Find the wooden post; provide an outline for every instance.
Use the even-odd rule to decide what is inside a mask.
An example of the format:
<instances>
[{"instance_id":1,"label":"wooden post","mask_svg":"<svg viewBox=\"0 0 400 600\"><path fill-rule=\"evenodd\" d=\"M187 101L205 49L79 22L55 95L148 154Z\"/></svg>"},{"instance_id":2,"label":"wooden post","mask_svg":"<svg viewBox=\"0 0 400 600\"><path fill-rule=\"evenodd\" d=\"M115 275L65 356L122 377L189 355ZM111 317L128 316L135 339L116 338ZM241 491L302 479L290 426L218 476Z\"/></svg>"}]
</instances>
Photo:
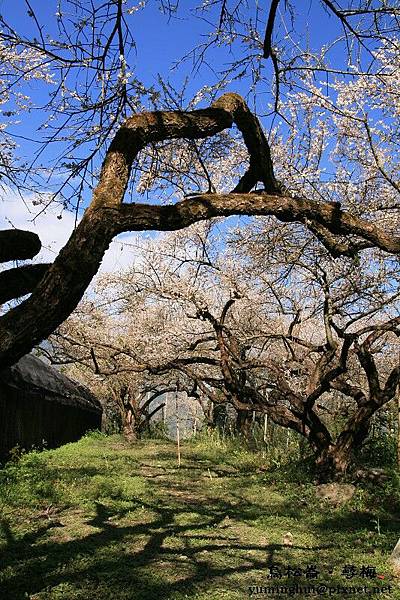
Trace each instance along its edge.
<instances>
[{"instance_id":1,"label":"wooden post","mask_svg":"<svg viewBox=\"0 0 400 600\"><path fill-rule=\"evenodd\" d=\"M150 413L150 405L147 405L146 412L147 429L149 434L150 434L151 428L150 420L148 417ZM151 396L151 392L147 392L146 397L146 401L148 401Z\"/></svg>"},{"instance_id":2,"label":"wooden post","mask_svg":"<svg viewBox=\"0 0 400 600\"><path fill-rule=\"evenodd\" d=\"M209 420L211 421L211 425L213 425L214 417L214 404L211 400L210 404L209 413Z\"/></svg>"},{"instance_id":3,"label":"wooden post","mask_svg":"<svg viewBox=\"0 0 400 600\"><path fill-rule=\"evenodd\" d=\"M177 447L178 467L182 466L181 465L181 461L180 442L180 431L179 427L178 406L178 393L180 392L176 392L175 395L175 402L176 422L176 429Z\"/></svg>"},{"instance_id":4,"label":"wooden post","mask_svg":"<svg viewBox=\"0 0 400 600\"><path fill-rule=\"evenodd\" d=\"M265 448L263 453L265 458L268 445L267 431L268 425L268 416L266 413L264 416L264 424L263 441L265 445Z\"/></svg>"},{"instance_id":5,"label":"wooden post","mask_svg":"<svg viewBox=\"0 0 400 600\"><path fill-rule=\"evenodd\" d=\"M398 469L400 469L400 385L399 383L397 390L397 453L398 465Z\"/></svg>"}]
</instances>

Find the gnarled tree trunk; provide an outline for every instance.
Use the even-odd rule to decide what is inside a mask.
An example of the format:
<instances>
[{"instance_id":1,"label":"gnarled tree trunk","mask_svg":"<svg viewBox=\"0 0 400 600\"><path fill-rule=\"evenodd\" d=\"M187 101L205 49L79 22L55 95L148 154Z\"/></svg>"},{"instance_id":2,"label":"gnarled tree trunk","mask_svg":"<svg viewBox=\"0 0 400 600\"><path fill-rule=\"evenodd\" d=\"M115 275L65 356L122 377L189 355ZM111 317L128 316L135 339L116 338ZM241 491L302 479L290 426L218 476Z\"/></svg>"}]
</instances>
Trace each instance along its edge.
<instances>
[{"instance_id":1,"label":"gnarled tree trunk","mask_svg":"<svg viewBox=\"0 0 400 600\"><path fill-rule=\"evenodd\" d=\"M126 441L131 442L129 443L136 441L138 438L138 434L135 425L132 411L128 410L123 414L122 421L122 432L124 437Z\"/></svg>"},{"instance_id":2,"label":"gnarled tree trunk","mask_svg":"<svg viewBox=\"0 0 400 600\"><path fill-rule=\"evenodd\" d=\"M252 411L246 410L237 410L236 427L237 432L244 436L247 440L251 434L252 420Z\"/></svg>"},{"instance_id":3,"label":"gnarled tree trunk","mask_svg":"<svg viewBox=\"0 0 400 600\"><path fill-rule=\"evenodd\" d=\"M353 416L349 419L344 430L339 435L335 443L333 443L317 452L316 462L318 479L322 482L340 479L346 474L351 465L355 450L360 447L367 437L371 418L379 407L375 402L370 401L362 406L360 406Z\"/></svg>"}]
</instances>

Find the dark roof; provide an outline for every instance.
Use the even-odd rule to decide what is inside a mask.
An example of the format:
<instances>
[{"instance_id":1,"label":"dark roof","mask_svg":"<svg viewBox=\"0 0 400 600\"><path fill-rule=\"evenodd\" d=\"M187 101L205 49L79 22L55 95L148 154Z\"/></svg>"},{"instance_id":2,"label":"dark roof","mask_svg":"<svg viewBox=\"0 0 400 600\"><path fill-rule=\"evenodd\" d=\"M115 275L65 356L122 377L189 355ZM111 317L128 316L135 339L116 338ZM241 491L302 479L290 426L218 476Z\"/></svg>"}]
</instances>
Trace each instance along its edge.
<instances>
[{"instance_id":1,"label":"dark roof","mask_svg":"<svg viewBox=\"0 0 400 600\"><path fill-rule=\"evenodd\" d=\"M101 412L102 408L100 403L97 399L86 387L67 377L53 367L48 365L34 355L30 354L20 359L16 364L0 373L0 382L35 395L39 394L47 400L59 402L63 404L78 406L83 409L97 412Z\"/></svg>"}]
</instances>

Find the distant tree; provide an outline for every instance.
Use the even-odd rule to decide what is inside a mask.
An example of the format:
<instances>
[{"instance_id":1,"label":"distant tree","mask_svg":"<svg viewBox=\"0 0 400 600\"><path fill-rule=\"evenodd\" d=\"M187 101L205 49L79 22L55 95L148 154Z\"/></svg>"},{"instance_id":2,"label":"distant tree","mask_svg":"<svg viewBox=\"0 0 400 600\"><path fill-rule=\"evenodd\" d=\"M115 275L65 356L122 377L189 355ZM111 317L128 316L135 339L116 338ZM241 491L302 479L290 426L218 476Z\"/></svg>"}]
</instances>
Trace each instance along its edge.
<instances>
[{"instance_id":1,"label":"distant tree","mask_svg":"<svg viewBox=\"0 0 400 600\"><path fill-rule=\"evenodd\" d=\"M151 420L166 404L158 401L164 394L176 390L176 376L149 376L145 369L132 360L129 348L131 344L139 351L139 344L144 349L151 339L146 339L146 332L142 326L138 328L127 319L113 313L113 305L107 293L102 294L98 289L97 306L91 301L83 301L67 322L50 339L46 346L39 350L52 364L61 366L72 377L80 381L90 388L102 403L106 419L108 414L117 415L124 437L131 442L140 438L143 432L149 429ZM138 307L144 319L143 307Z\"/></svg>"}]
</instances>

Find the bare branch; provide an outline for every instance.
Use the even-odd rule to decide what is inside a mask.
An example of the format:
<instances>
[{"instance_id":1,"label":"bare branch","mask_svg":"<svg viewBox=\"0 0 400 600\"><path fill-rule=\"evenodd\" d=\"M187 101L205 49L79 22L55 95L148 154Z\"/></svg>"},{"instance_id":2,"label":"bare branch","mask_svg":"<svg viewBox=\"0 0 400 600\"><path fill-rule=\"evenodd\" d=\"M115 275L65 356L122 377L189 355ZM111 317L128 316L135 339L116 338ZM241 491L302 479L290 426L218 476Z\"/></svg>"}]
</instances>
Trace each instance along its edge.
<instances>
[{"instance_id":1,"label":"bare branch","mask_svg":"<svg viewBox=\"0 0 400 600\"><path fill-rule=\"evenodd\" d=\"M263 49L263 56L266 60L271 56L272 48L272 35L275 22L277 8L280 0L271 0L271 4L266 28Z\"/></svg>"}]
</instances>

